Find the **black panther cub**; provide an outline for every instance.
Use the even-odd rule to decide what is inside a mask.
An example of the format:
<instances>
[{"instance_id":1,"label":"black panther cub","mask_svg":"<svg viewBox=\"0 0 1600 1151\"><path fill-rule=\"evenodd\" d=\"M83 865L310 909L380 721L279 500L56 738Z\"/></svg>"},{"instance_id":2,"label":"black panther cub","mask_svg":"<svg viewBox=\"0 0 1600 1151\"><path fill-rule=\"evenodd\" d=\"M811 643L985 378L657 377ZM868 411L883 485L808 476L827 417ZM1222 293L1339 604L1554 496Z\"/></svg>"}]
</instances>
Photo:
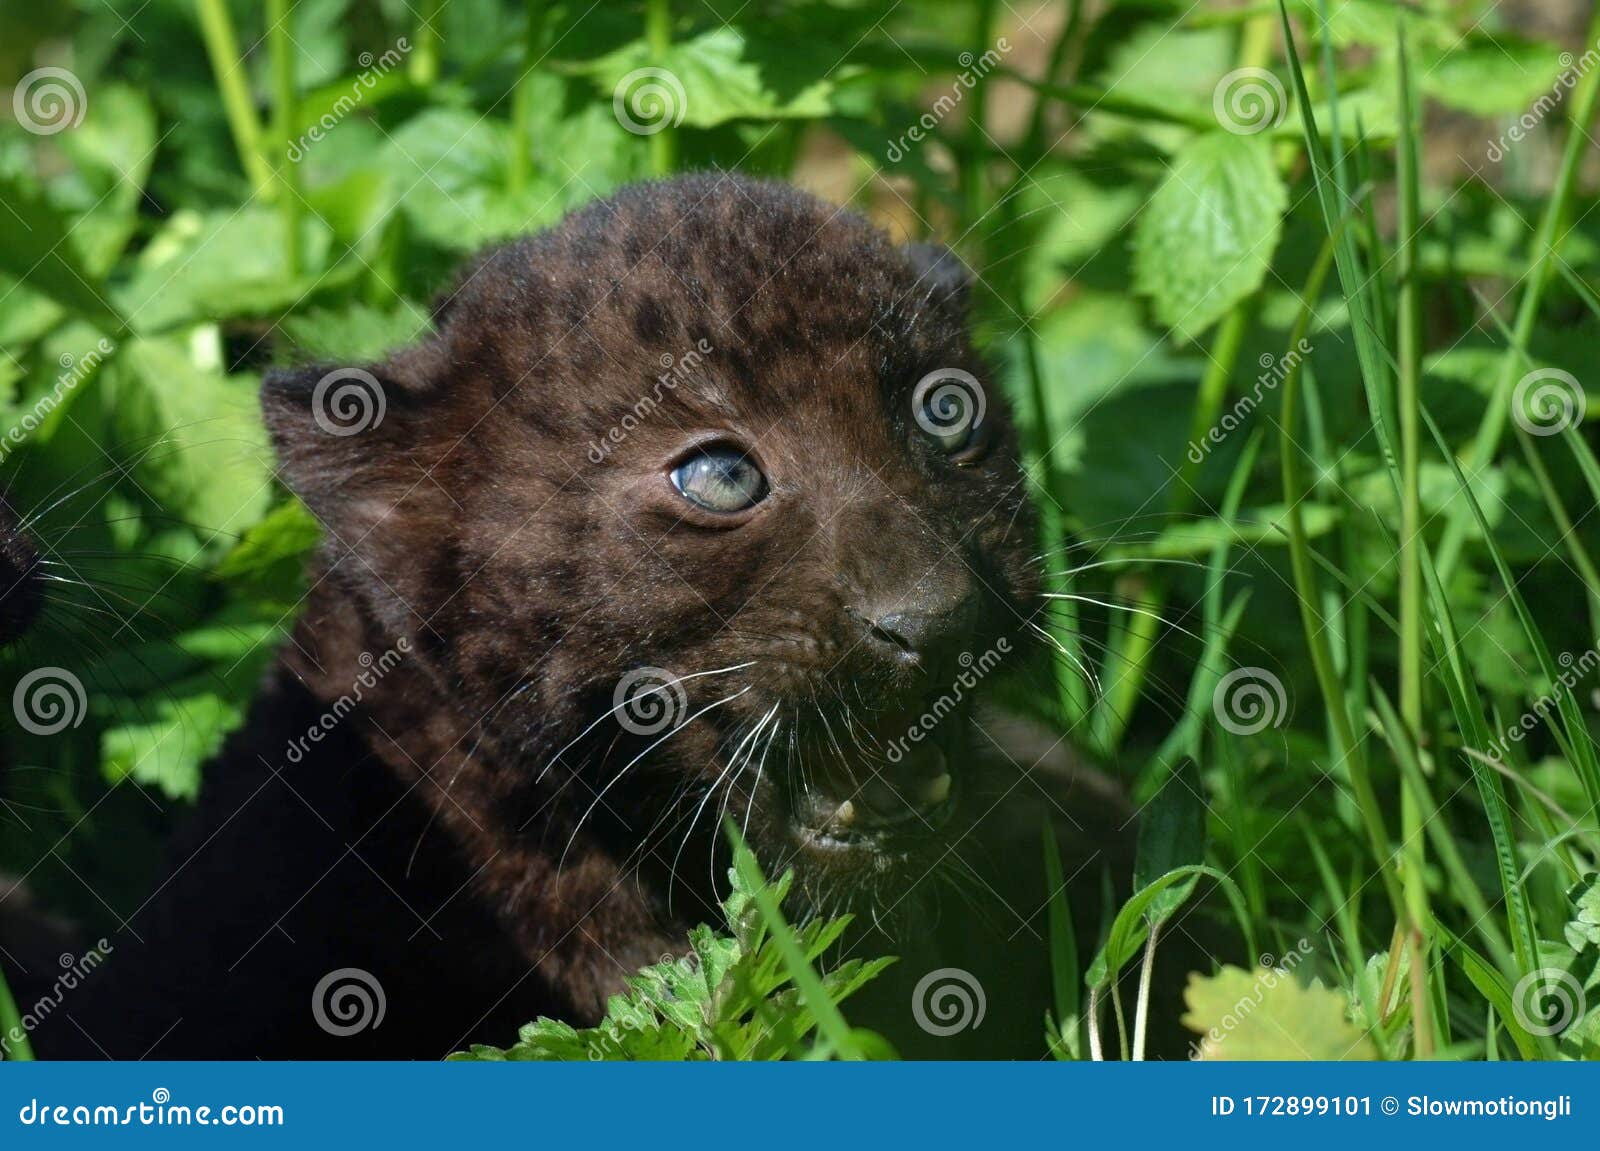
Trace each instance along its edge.
<instances>
[{"instance_id":1,"label":"black panther cub","mask_svg":"<svg viewBox=\"0 0 1600 1151\"><path fill-rule=\"evenodd\" d=\"M724 818L741 827L769 873L793 868L795 915L855 911L864 927L852 947L906 956L858 1011L913 1053L1039 1055L1045 985L1038 832L1076 782L1078 802L1061 830L1087 858L1126 822L1116 797L1089 785L1046 740L1019 763L998 749L1017 742L973 705L992 683L1043 661L1035 527L1010 417L994 374L968 341L966 271L942 249L896 246L861 218L788 187L727 175L696 175L631 188L477 260L437 308L435 334L375 365L323 364L270 374L262 399L285 479L327 529L302 617L247 722L207 769L201 802L162 879L116 935L114 957L36 1039L42 1054L127 1057L438 1056L473 1041L506 1042L536 1014L592 1022L626 974L681 947L687 926L711 917L725 859ZM950 1043L915 1026L910 989L936 966L959 966L987 989L988 1026ZM342 983L366 999L365 1027L347 1026L336 993Z\"/></svg>"}]
</instances>

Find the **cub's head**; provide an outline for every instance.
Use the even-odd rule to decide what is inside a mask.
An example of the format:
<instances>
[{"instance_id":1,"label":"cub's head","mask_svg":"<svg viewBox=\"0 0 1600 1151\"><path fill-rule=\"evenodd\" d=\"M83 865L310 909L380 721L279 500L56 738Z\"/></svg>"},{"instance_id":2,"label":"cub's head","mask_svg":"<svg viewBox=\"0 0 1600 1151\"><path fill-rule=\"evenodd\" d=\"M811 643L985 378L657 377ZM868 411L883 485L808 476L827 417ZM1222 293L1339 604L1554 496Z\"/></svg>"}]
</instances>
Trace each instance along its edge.
<instances>
[{"instance_id":1,"label":"cub's head","mask_svg":"<svg viewBox=\"0 0 1600 1151\"><path fill-rule=\"evenodd\" d=\"M494 750L498 770L527 782L526 833L562 852L576 834L664 875L706 874L723 815L742 825L768 869L797 868L797 890L815 906L854 902L884 913L927 878L977 811L968 770L973 697L1020 656L1037 593L1028 557L1034 533L1012 425L996 377L968 343L965 270L943 250L896 247L862 219L787 187L710 174L636 187L583 209L549 232L488 252L439 306L435 335L377 365L320 365L270 377L264 402L287 477L328 529L334 581L391 640L406 636L449 707Z\"/></svg>"}]
</instances>

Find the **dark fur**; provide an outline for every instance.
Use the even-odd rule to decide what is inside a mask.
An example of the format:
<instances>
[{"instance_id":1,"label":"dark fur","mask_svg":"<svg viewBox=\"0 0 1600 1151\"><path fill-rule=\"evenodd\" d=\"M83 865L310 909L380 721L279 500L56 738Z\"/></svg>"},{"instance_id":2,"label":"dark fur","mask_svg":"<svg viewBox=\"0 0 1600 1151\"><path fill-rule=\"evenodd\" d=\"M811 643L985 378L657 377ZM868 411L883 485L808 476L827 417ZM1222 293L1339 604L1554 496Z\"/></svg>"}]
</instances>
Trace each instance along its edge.
<instances>
[{"instance_id":1,"label":"dark fur","mask_svg":"<svg viewBox=\"0 0 1600 1151\"><path fill-rule=\"evenodd\" d=\"M681 946L686 925L712 916L722 808L743 824L767 869L797 868L797 914L850 907L893 927L867 950L920 949L937 935L936 863L950 855L1037 877L1040 783L982 774L967 705L947 723L968 740L963 801L953 822L863 866L802 851L790 817L809 780L861 771L836 754L848 723L890 739L975 656L1008 636L1020 664L1033 656L1023 623L1038 610L1031 515L998 382L967 341L965 273L947 252L896 248L864 221L789 188L726 176L697 176L633 188L479 260L437 310L438 334L372 368L387 407L380 425L343 437L319 429L312 399L330 364L270 375L263 401L285 478L328 529L305 612L248 723L207 770L202 804L167 877L117 937L114 959L37 1039L44 1054L135 1056L437 1056L472 1041L510 1042L516 1025L541 1013L589 1023L628 972ZM753 449L773 494L733 527L691 509L666 483L667 468L691 445L717 436ZM749 691L656 743L602 721L623 672L652 665L686 676L751 661L755 667L688 682L690 714L743 687ZM910 396L916 381L935 368L963 368L985 383L987 446L976 460L956 465L914 427ZM324 973L348 966L372 971L386 989L387 1015L378 1029L334 1039L312 1021L311 990ZM739 740L777 702L786 740L752 797L750 773L715 792ZM680 359L701 340L714 350L597 464L590 455L656 386L664 355ZM997 916L1038 968L1040 893L1013 888ZM885 641L874 620L912 609L939 623L911 663ZM347 710L339 706L374 658L410 650ZM1032 1036L1043 1011L1018 978L1005 994ZM333 730L296 757L288 748L335 707Z\"/></svg>"}]
</instances>

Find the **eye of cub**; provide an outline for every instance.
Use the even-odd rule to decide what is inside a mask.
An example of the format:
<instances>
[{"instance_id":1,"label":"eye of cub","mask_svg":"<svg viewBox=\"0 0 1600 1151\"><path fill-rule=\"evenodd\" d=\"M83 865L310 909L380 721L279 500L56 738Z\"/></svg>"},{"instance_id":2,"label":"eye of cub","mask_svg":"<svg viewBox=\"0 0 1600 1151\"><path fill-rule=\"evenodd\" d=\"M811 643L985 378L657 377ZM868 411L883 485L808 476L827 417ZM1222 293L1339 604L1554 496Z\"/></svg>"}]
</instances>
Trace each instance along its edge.
<instances>
[{"instance_id":1,"label":"eye of cub","mask_svg":"<svg viewBox=\"0 0 1600 1151\"><path fill-rule=\"evenodd\" d=\"M730 447L714 447L695 453L672 470L671 479L675 488L689 502L707 511L724 514L736 513L752 507L764 499L768 491L766 478L757 466L739 451Z\"/></svg>"}]
</instances>

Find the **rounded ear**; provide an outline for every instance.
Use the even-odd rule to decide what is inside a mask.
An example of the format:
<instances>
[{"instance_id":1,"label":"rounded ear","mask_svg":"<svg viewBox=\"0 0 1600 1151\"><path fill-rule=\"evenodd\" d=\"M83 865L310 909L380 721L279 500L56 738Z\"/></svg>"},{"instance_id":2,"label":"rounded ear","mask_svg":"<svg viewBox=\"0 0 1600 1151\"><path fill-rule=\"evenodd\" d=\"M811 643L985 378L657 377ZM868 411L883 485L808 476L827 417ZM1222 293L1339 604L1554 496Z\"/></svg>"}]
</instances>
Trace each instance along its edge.
<instances>
[{"instance_id":1,"label":"rounded ear","mask_svg":"<svg viewBox=\"0 0 1600 1151\"><path fill-rule=\"evenodd\" d=\"M933 299L964 312L968 305L973 274L953 251L941 244L930 242L916 242L905 245L903 250L918 275L919 287L928 289Z\"/></svg>"},{"instance_id":2,"label":"rounded ear","mask_svg":"<svg viewBox=\"0 0 1600 1151\"><path fill-rule=\"evenodd\" d=\"M281 477L318 517L339 536L361 535L402 496L419 474L408 445L419 399L415 392L399 383L386 364L362 366L317 364L268 371L260 394L264 418L277 454Z\"/></svg>"}]
</instances>

